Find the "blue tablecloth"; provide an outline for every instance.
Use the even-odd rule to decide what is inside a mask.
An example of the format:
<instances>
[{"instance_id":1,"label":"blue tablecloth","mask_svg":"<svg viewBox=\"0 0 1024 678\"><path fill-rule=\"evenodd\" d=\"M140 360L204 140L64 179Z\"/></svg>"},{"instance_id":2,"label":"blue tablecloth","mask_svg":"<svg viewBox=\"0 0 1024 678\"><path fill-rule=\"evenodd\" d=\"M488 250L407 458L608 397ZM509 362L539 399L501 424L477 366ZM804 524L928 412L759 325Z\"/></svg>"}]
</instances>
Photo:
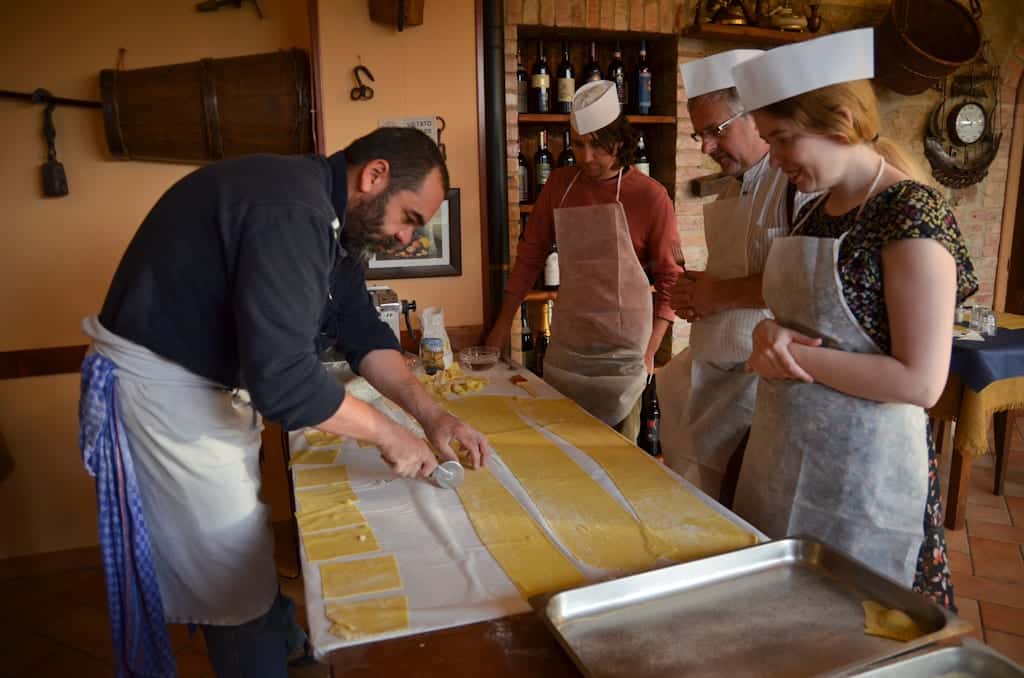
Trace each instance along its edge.
<instances>
[{"instance_id":1,"label":"blue tablecloth","mask_svg":"<svg viewBox=\"0 0 1024 678\"><path fill-rule=\"evenodd\" d=\"M1010 330L998 327L996 336L990 337L986 336L984 341L954 340L951 359L951 370L960 380L974 391L979 392L994 381L1024 376L1024 330Z\"/></svg>"}]
</instances>

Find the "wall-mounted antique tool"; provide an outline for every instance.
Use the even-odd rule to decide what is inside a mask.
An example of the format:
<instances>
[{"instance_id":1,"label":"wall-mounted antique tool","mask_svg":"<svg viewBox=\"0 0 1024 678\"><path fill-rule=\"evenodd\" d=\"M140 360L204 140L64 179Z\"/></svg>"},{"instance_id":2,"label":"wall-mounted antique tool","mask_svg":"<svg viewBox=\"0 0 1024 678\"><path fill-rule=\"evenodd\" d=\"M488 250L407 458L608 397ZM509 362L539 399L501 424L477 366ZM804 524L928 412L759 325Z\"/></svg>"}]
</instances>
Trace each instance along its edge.
<instances>
[{"instance_id":1,"label":"wall-mounted antique tool","mask_svg":"<svg viewBox=\"0 0 1024 678\"><path fill-rule=\"evenodd\" d=\"M358 86L352 88L350 93L351 99L356 101L361 100L369 100L373 98L374 94L373 88L363 83L360 74L365 75L371 82L375 82L375 78L365 65L359 64L353 70L354 77Z\"/></svg>"},{"instance_id":2,"label":"wall-mounted antique tool","mask_svg":"<svg viewBox=\"0 0 1024 678\"><path fill-rule=\"evenodd\" d=\"M67 195L69 191L66 174L63 166L57 159L55 143L56 132L53 120L53 112L56 106L52 100L52 96L46 89L37 89L33 94L33 102L38 103L47 102L44 111L44 135L47 143L48 155L47 161L42 165L43 194L50 197L61 197Z\"/></svg>"}]
</instances>

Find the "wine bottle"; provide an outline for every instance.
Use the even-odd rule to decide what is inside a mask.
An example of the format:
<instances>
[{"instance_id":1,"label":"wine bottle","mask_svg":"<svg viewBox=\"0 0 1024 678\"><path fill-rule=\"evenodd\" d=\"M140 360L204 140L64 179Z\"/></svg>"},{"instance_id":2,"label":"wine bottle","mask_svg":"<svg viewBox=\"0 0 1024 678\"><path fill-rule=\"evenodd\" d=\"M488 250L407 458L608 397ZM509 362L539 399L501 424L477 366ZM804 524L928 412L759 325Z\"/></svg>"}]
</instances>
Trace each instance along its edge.
<instances>
[{"instance_id":1,"label":"wine bottle","mask_svg":"<svg viewBox=\"0 0 1024 678\"><path fill-rule=\"evenodd\" d=\"M533 65L530 86L530 93L531 99L530 108L533 113L549 113L551 109L551 94L550 69L543 51L543 43L538 40L537 49L537 59Z\"/></svg>"},{"instance_id":2,"label":"wine bottle","mask_svg":"<svg viewBox=\"0 0 1024 678\"><path fill-rule=\"evenodd\" d=\"M559 288L560 280L560 272L558 260L558 252L557 243L554 242L545 261L544 268L544 289L550 291L554 291Z\"/></svg>"},{"instance_id":3,"label":"wine bottle","mask_svg":"<svg viewBox=\"0 0 1024 678\"><path fill-rule=\"evenodd\" d=\"M633 166L639 171L648 176L650 176L651 168L649 158L647 153L645 140L643 134L640 134L638 138L636 154L636 159Z\"/></svg>"},{"instance_id":4,"label":"wine bottle","mask_svg":"<svg viewBox=\"0 0 1024 678\"><path fill-rule=\"evenodd\" d=\"M570 61L569 54L569 47L567 42L562 42L562 57L557 69L557 112L566 114L571 112L572 108L572 103L575 92L575 74Z\"/></svg>"},{"instance_id":5,"label":"wine bottle","mask_svg":"<svg viewBox=\"0 0 1024 678\"><path fill-rule=\"evenodd\" d=\"M613 58L608 67L608 79L614 83L616 87L620 106L620 111L625 111L628 104L628 85L625 65L622 60L622 52L620 43L616 41L616 46L613 54Z\"/></svg>"},{"instance_id":6,"label":"wine bottle","mask_svg":"<svg viewBox=\"0 0 1024 678\"><path fill-rule=\"evenodd\" d=\"M522 113L528 112L528 100L529 82L528 75L522 63L522 54L520 49L516 49L516 53L517 69L516 73L517 95L517 112Z\"/></svg>"},{"instance_id":7,"label":"wine bottle","mask_svg":"<svg viewBox=\"0 0 1024 678\"><path fill-rule=\"evenodd\" d=\"M528 167L526 158L520 149L518 156L518 176L519 182L518 195L520 204L530 203L530 189Z\"/></svg>"},{"instance_id":8,"label":"wine bottle","mask_svg":"<svg viewBox=\"0 0 1024 678\"><path fill-rule=\"evenodd\" d=\"M526 303L521 304L521 341L520 346L522 355L523 367L531 371L536 372L537 367L536 356L532 332L529 326L528 317L528 308Z\"/></svg>"},{"instance_id":9,"label":"wine bottle","mask_svg":"<svg viewBox=\"0 0 1024 678\"><path fill-rule=\"evenodd\" d=\"M646 115L650 114L652 102L652 73L647 60L647 54L646 41L641 41L637 79L636 93L637 101L637 114Z\"/></svg>"},{"instance_id":10,"label":"wine bottle","mask_svg":"<svg viewBox=\"0 0 1024 678\"><path fill-rule=\"evenodd\" d=\"M604 79L597 59L597 52L596 43L592 41L590 45L589 60L584 67L580 77L581 86L585 83Z\"/></svg>"},{"instance_id":11,"label":"wine bottle","mask_svg":"<svg viewBox=\"0 0 1024 678\"><path fill-rule=\"evenodd\" d=\"M571 146L571 137L569 129L565 129L563 132L563 149L559 155L557 163L558 167L571 167L576 165L576 159Z\"/></svg>"},{"instance_id":12,"label":"wine bottle","mask_svg":"<svg viewBox=\"0 0 1024 678\"><path fill-rule=\"evenodd\" d=\"M660 409L657 396L655 376L652 376L642 395L641 410L641 427L636 444L650 455L655 457L660 455Z\"/></svg>"},{"instance_id":13,"label":"wine bottle","mask_svg":"<svg viewBox=\"0 0 1024 678\"><path fill-rule=\"evenodd\" d=\"M536 373L543 378L544 366L544 362L550 341L550 331L551 301L547 301L543 309L541 328L538 338L535 350L537 368Z\"/></svg>"},{"instance_id":14,"label":"wine bottle","mask_svg":"<svg viewBox=\"0 0 1024 678\"><path fill-rule=\"evenodd\" d=\"M548 179L554 164L554 159L547 147L547 133L544 129L539 132L539 146L534 158L535 196L539 196L540 192Z\"/></svg>"}]
</instances>

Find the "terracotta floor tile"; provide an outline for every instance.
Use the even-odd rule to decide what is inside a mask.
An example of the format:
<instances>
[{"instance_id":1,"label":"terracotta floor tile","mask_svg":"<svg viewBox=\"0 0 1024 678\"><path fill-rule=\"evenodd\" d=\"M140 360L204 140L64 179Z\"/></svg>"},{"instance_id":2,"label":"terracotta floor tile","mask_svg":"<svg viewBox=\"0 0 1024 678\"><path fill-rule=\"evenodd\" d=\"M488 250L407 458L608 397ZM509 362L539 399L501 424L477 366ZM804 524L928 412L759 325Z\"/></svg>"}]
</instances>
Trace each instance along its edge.
<instances>
[{"instance_id":1,"label":"terracotta floor tile","mask_svg":"<svg viewBox=\"0 0 1024 678\"><path fill-rule=\"evenodd\" d=\"M948 550L968 554L970 553L967 530L965 529L955 531L946 529L945 534Z\"/></svg>"},{"instance_id":2,"label":"terracotta floor tile","mask_svg":"<svg viewBox=\"0 0 1024 678\"><path fill-rule=\"evenodd\" d=\"M969 493L968 502L968 506L981 506L994 508L1005 509L1006 505L1004 497L992 494L991 489L983 490L972 488Z\"/></svg>"},{"instance_id":3,"label":"terracotta floor tile","mask_svg":"<svg viewBox=\"0 0 1024 678\"><path fill-rule=\"evenodd\" d=\"M1024 544L1024 526L1020 527L1001 524L981 522L982 521L968 521L967 530L971 538L978 537L1020 544Z\"/></svg>"},{"instance_id":4,"label":"terracotta floor tile","mask_svg":"<svg viewBox=\"0 0 1024 678\"><path fill-rule=\"evenodd\" d=\"M19 674L19 678L112 678L114 674L113 664L72 648L60 647L55 647L46 659Z\"/></svg>"},{"instance_id":5,"label":"terracotta floor tile","mask_svg":"<svg viewBox=\"0 0 1024 678\"><path fill-rule=\"evenodd\" d=\"M1024 637L993 630L985 630L986 642L993 648L1018 664L1024 664Z\"/></svg>"},{"instance_id":6,"label":"terracotta floor tile","mask_svg":"<svg viewBox=\"0 0 1024 678\"><path fill-rule=\"evenodd\" d=\"M972 505L969 504L966 515L968 521L977 521L995 523L1007 525L1011 525L1010 515L1005 507L997 508L982 506L976 504Z\"/></svg>"},{"instance_id":7,"label":"terracotta floor tile","mask_svg":"<svg viewBox=\"0 0 1024 678\"><path fill-rule=\"evenodd\" d=\"M113 656L112 639L107 614L88 607L68 605L60 614L50 614L37 628L38 632L65 646L76 649L103 660L110 660Z\"/></svg>"},{"instance_id":8,"label":"terracotta floor tile","mask_svg":"<svg viewBox=\"0 0 1024 678\"><path fill-rule=\"evenodd\" d=\"M1024 497L1009 496L1005 496L1004 499L1008 507L1014 525L1024 527Z\"/></svg>"},{"instance_id":9,"label":"terracotta floor tile","mask_svg":"<svg viewBox=\"0 0 1024 678\"><path fill-rule=\"evenodd\" d=\"M950 569L952 573L974 574L971 558L969 554L949 549L948 553L948 557Z\"/></svg>"},{"instance_id":10,"label":"terracotta floor tile","mask_svg":"<svg viewBox=\"0 0 1024 678\"><path fill-rule=\"evenodd\" d=\"M956 594L980 601L990 602L1024 609L1024 585L998 581L987 578L963 574L965 575L955 575L953 579Z\"/></svg>"},{"instance_id":11,"label":"terracotta floor tile","mask_svg":"<svg viewBox=\"0 0 1024 678\"><path fill-rule=\"evenodd\" d=\"M972 536L968 537L971 545L971 555L975 576L1017 583L1024 584L1024 564L1018 544Z\"/></svg>"},{"instance_id":12,"label":"terracotta floor tile","mask_svg":"<svg viewBox=\"0 0 1024 678\"><path fill-rule=\"evenodd\" d=\"M980 607L985 628L1024 636L1024 609L1010 607L988 602L983 602Z\"/></svg>"},{"instance_id":13,"label":"terracotta floor tile","mask_svg":"<svg viewBox=\"0 0 1024 678\"><path fill-rule=\"evenodd\" d=\"M969 598L956 595L955 599L958 609L958 616L971 623L974 628L969 635L983 642L984 638L982 621L978 601Z\"/></svg>"}]
</instances>

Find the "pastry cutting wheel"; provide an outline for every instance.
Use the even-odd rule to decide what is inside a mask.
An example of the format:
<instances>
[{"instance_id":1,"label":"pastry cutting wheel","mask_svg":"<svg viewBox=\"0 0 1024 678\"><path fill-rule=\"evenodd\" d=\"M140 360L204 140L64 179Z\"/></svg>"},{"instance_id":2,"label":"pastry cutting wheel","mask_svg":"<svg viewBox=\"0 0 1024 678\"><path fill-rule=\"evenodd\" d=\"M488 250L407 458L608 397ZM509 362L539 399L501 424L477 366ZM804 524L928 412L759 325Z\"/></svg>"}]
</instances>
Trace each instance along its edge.
<instances>
[{"instance_id":1,"label":"pastry cutting wheel","mask_svg":"<svg viewBox=\"0 0 1024 678\"><path fill-rule=\"evenodd\" d=\"M455 489L461 485L464 479L464 469L460 463L456 461L449 460L437 465L428 478L438 486L444 489Z\"/></svg>"}]
</instances>

